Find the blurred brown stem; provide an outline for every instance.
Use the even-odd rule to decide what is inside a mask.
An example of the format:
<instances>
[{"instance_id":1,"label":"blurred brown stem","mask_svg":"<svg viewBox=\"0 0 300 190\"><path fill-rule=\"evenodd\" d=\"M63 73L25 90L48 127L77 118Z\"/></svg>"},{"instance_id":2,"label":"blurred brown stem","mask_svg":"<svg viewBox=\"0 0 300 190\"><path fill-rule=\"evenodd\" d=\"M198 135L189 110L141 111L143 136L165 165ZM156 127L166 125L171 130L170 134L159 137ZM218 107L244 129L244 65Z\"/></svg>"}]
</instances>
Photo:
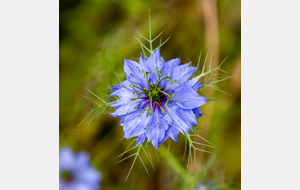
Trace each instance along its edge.
<instances>
[{"instance_id":1,"label":"blurred brown stem","mask_svg":"<svg viewBox=\"0 0 300 190\"><path fill-rule=\"evenodd\" d=\"M216 0L201 0L200 2L199 0L197 6L202 10L204 26L205 39L206 47L207 47L209 52L210 52L210 56L214 57L212 65L212 69L218 66L219 60L219 40L218 21L218 17L217 4ZM197 156L198 160L197 164L194 168L190 168L190 171L194 171L201 170L201 165L203 164L203 160L199 158L203 158L203 152L199 152ZM215 102L212 101L205 105L205 110L203 111L209 115L214 112L213 111L214 106ZM202 116L201 120L201 124L210 127L211 121L211 116ZM214 90L210 88L206 88L206 92L209 96L214 97ZM202 131L200 135L205 139L207 135L207 131ZM208 70L210 66L210 64L206 64L206 70ZM210 78L211 82L212 81L216 80L216 78ZM201 147L199 145L199 148L204 148L203 146ZM208 57L209 61L210 57Z\"/></svg>"}]
</instances>

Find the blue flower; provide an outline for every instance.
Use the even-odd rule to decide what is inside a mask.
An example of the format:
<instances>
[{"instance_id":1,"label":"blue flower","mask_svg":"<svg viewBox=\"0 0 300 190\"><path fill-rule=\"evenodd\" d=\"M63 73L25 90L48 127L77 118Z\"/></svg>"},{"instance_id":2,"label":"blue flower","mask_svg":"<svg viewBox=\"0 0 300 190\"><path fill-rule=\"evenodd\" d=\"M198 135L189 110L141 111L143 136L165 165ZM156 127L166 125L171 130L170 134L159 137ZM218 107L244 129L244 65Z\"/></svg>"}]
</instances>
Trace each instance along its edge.
<instances>
[{"instance_id":1,"label":"blue flower","mask_svg":"<svg viewBox=\"0 0 300 190\"><path fill-rule=\"evenodd\" d=\"M219 187L218 189L214 182L201 182L196 186L195 190L219 190Z\"/></svg>"},{"instance_id":2,"label":"blue flower","mask_svg":"<svg viewBox=\"0 0 300 190\"><path fill-rule=\"evenodd\" d=\"M102 178L101 173L92 167L90 166L90 162L89 155L85 152L81 152L74 154L70 148L65 147L61 149L59 157L59 189L62 190L98 190L100 187L99 183Z\"/></svg>"},{"instance_id":3,"label":"blue flower","mask_svg":"<svg viewBox=\"0 0 300 190\"><path fill-rule=\"evenodd\" d=\"M160 56L159 48L151 54L148 60L141 55L138 63L127 59L124 60L124 70L126 74L126 80L115 86L111 87L114 92L109 96L115 96L119 99L109 106L116 107L115 111L110 115L121 118L120 123L124 131L124 138L128 138L138 137L136 145L143 143L146 139L152 143L156 150L169 137L177 142L179 132L183 134L193 130L193 126L197 125L197 118L201 117L202 113L199 107L209 101L206 98L198 95L197 90L201 87L202 83L198 83L199 77L188 80L193 76L198 67L191 67L189 63L180 66L180 58L174 59L167 62Z\"/></svg>"}]
</instances>

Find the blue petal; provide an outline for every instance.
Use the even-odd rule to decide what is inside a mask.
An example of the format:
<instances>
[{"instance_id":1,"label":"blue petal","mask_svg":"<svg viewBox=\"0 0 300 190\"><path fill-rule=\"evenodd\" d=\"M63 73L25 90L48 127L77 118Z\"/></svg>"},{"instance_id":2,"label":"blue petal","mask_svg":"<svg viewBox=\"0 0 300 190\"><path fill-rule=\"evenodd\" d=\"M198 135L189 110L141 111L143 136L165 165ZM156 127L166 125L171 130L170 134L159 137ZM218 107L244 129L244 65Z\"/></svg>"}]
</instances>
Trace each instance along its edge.
<instances>
[{"instance_id":1,"label":"blue petal","mask_svg":"<svg viewBox=\"0 0 300 190\"><path fill-rule=\"evenodd\" d=\"M147 65L147 60L142 54L143 53L139 53L141 54L139 59L139 64L143 65L145 68Z\"/></svg>"},{"instance_id":2,"label":"blue petal","mask_svg":"<svg viewBox=\"0 0 300 190\"><path fill-rule=\"evenodd\" d=\"M169 103L169 109L167 113L169 114L163 116L165 117L163 118L169 126L168 128L173 127L171 128L175 128L178 131L183 134L184 132L183 128L174 121L171 117L172 113L170 115L170 104L172 108L172 105L175 109L174 105L175 106L179 108L174 102L170 102L172 103Z\"/></svg>"},{"instance_id":3,"label":"blue petal","mask_svg":"<svg viewBox=\"0 0 300 190\"><path fill-rule=\"evenodd\" d=\"M140 135L139 134L137 141L135 145L139 145L143 143L145 141L146 137L145 133L144 133Z\"/></svg>"},{"instance_id":4,"label":"blue petal","mask_svg":"<svg viewBox=\"0 0 300 190\"><path fill-rule=\"evenodd\" d=\"M166 131L169 127L169 126L165 119L163 118L165 117L159 116L160 118L160 127L161 127ZM164 114L163 113L163 115L164 115Z\"/></svg>"},{"instance_id":5,"label":"blue petal","mask_svg":"<svg viewBox=\"0 0 300 190\"><path fill-rule=\"evenodd\" d=\"M133 91L131 91L125 88L121 88L121 89L114 92L109 96L118 96L120 99L116 102L110 105L112 107L117 107L113 113L111 115L115 117L119 117L128 113L130 113L134 111L136 111L137 110L133 108L140 103L140 102L144 100L140 99L134 100L133 101L130 99L135 98L138 96L135 94L133 94Z\"/></svg>"},{"instance_id":6,"label":"blue petal","mask_svg":"<svg viewBox=\"0 0 300 190\"><path fill-rule=\"evenodd\" d=\"M175 97L172 98L177 101L177 105L185 109L193 109L197 107L201 106L209 101L209 100L204 97L200 96L191 88L187 85L184 85L182 86L176 90L175 91L173 94L175 94Z\"/></svg>"},{"instance_id":7,"label":"blue petal","mask_svg":"<svg viewBox=\"0 0 300 190\"><path fill-rule=\"evenodd\" d=\"M169 61L162 65L161 71L161 75L162 77L165 76L170 76L172 71L173 71L174 68L180 65L181 60L180 58L176 58L176 59L169 60Z\"/></svg>"},{"instance_id":8,"label":"blue petal","mask_svg":"<svg viewBox=\"0 0 300 190\"><path fill-rule=\"evenodd\" d=\"M170 76L172 71L173 71L173 69L179 65L181 60L180 58L176 58L178 59L173 59L169 61L162 65L161 70L161 78L165 76ZM166 79L168 78L164 79L160 82L160 86L166 86L171 82L166 83L168 79Z\"/></svg>"},{"instance_id":9,"label":"blue petal","mask_svg":"<svg viewBox=\"0 0 300 190\"><path fill-rule=\"evenodd\" d=\"M177 82L181 83L183 82L180 82L182 77L186 72L189 68L189 65L192 63L186 63L188 64L181 65L174 68L170 68L171 70L169 75L172 80L176 80ZM168 82L164 85L168 87L164 89L166 90L165 91L167 92L180 86L180 84L176 83L171 84L170 85L171 81ZM166 79L165 78L161 84L163 85L166 81ZM185 82L187 81L182 81Z\"/></svg>"},{"instance_id":10,"label":"blue petal","mask_svg":"<svg viewBox=\"0 0 300 190\"><path fill-rule=\"evenodd\" d=\"M203 85L203 81L202 83L198 83L198 82L192 87L195 91L199 91L197 90Z\"/></svg>"},{"instance_id":11,"label":"blue petal","mask_svg":"<svg viewBox=\"0 0 300 190\"><path fill-rule=\"evenodd\" d=\"M121 127L123 127L125 119L125 118L127 115L127 114L119 117L121 118L119 124Z\"/></svg>"},{"instance_id":12,"label":"blue petal","mask_svg":"<svg viewBox=\"0 0 300 190\"><path fill-rule=\"evenodd\" d=\"M179 131L178 132L177 128L174 127L174 125L169 127L168 128L165 132L165 135L163 139L161 140L160 144L161 144L165 141L170 137L172 139L177 143Z\"/></svg>"},{"instance_id":13,"label":"blue petal","mask_svg":"<svg viewBox=\"0 0 300 190\"><path fill-rule=\"evenodd\" d=\"M166 133L168 136L169 137L175 141L177 143L179 131L175 128L170 126L166 132Z\"/></svg>"},{"instance_id":14,"label":"blue petal","mask_svg":"<svg viewBox=\"0 0 300 190\"><path fill-rule=\"evenodd\" d=\"M131 90L129 90L125 88L122 88L118 90L113 92L113 93L109 95L112 96L116 96L120 98L118 101L110 105L112 107L116 107L121 106L125 104L127 104L127 102L130 102L132 98L137 98L137 95L132 93L134 92Z\"/></svg>"},{"instance_id":15,"label":"blue petal","mask_svg":"<svg viewBox=\"0 0 300 190\"><path fill-rule=\"evenodd\" d=\"M187 70L188 71L192 68L194 67L189 67L191 63L192 62L188 63L187 63L183 65L178 66L172 69L171 74L170 76L172 80L176 80L175 79L178 81L184 76L187 74ZM184 83L186 81L185 79Z\"/></svg>"},{"instance_id":16,"label":"blue petal","mask_svg":"<svg viewBox=\"0 0 300 190\"><path fill-rule=\"evenodd\" d=\"M85 152L80 152L78 153L77 153L75 157L75 161L76 171L80 172L80 171L84 170L89 167L90 163L90 159L89 155Z\"/></svg>"},{"instance_id":17,"label":"blue petal","mask_svg":"<svg viewBox=\"0 0 300 190\"><path fill-rule=\"evenodd\" d=\"M127 80L124 81L112 87L108 86L111 90L115 91L120 89L124 86L128 88L129 89L131 88L128 86L132 84Z\"/></svg>"},{"instance_id":18,"label":"blue petal","mask_svg":"<svg viewBox=\"0 0 300 190\"><path fill-rule=\"evenodd\" d=\"M160 65L164 63L164 62L163 58L160 55L159 48L156 48L158 49L154 51L151 55L147 61L148 69L149 67L150 71L152 71L156 68L160 68L162 66Z\"/></svg>"},{"instance_id":19,"label":"blue petal","mask_svg":"<svg viewBox=\"0 0 300 190\"><path fill-rule=\"evenodd\" d=\"M147 60L142 54L142 52L139 60L139 65L140 63L143 67L144 65L145 71L146 72L150 72L150 68L148 68L148 65Z\"/></svg>"},{"instance_id":20,"label":"blue petal","mask_svg":"<svg viewBox=\"0 0 300 190\"><path fill-rule=\"evenodd\" d=\"M141 65L133 61L126 59L124 61L124 70L126 74L127 80L132 83L135 84L136 84L143 88L144 87L149 88L149 87L146 80L142 75L142 70L146 71L145 70L145 68Z\"/></svg>"},{"instance_id":21,"label":"blue petal","mask_svg":"<svg viewBox=\"0 0 300 190\"><path fill-rule=\"evenodd\" d=\"M144 100L137 99L139 100L130 101L132 100L126 101L125 100L123 105L122 103L122 106L117 107L113 113L110 114L114 117L120 117L126 114L129 114L137 110L138 109L134 109L136 105L137 105L142 101Z\"/></svg>"},{"instance_id":22,"label":"blue petal","mask_svg":"<svg viewBox=\"0 0 300 190\"><path fill-rule=\"evenodd\" d=\"M185 115L188 120L192 126L197 126L197 122L196 117L193 111L194 110L184 110Z\"/></svg>"},{"instance_id":23,"label":"blue petal","mask_svg":"<svg viewBox=\"0 0 300 190\"><path fill-rule=\"evenodd\" d=\"M141 114L142 110L138 110L134 112L126 117L125 120L123 128L124 132L124 138L128 138L127 139L137 136L138 136L144 133L147 125L147 123L150 117L146 117L147 112L145 112L140 116L137 115Z\"/></svg>"},{"instance_id":24,"label":"blue petal","mask_svg":"<svg viewBox=\"0 0 300 190\"><path fill-rule=\"evenodd\" d=\"M102 178L102 174L97 170L91 167L89 167L89 168L83 171L76 173L76 177L77 181L81 183L81 184L85 184L91 188L95 188L101 180Z\"/></svg>"},{"instance_id":25,"label":"blue petal","mask_svg":"<svg viewBox=\"0 0 300 190\"><path fill-rule=\"evenodd\" d=\"M69 183L64 181L63 179L59 178L59 190L74 190L74 185L76 184L72 183Z\"/></svg>"},{"instance_id":26,"label":"blue petal","mask_svg":"<svg viewBox=\"0 0 300 190\"><path fill-rule=\"evenodd\" d=\"M197 67L189 67L190 63L188 63L177 67L174 69L173 70L171 74L171 79L174 80L178 81L181 85L185 82L187 82L189 78L191 78L196 71L197 69ZM163 91L169 92L174 89L175 89L180 86L178 83L174 83L170 85Z\"/></svg>"},{"instance_id":27,"label":"blue petal","mask_svg":"<svg viewBox=\"0 0 300 190\"><path fill-rule=\"evenodd\" d=\"M137 108L138 109L148 109L150 106L150 100L148 99L144 100L143 99L142 103L139 104Z\"/></svg>"},{"instance_id":28,"label":"blue petal","mask_svg":"<svg viewBox=\"0 0 300 190\"><path fill-rule=\"evenodd\" d=\"M168 127L174 127L180 132L188 132L192 127L190 123L186 118L184 112L184 110L178 106L178 105L173 102L172 102L168 104L169 110L168 109L168 114L170 117L170 118L175 122Z\"/></svg>"},{"instance_id":29,"label":"blue petal","mask_svg":"<svg viewBox=\"0 0 300 190\"><path fill-rule=\"evenodd\" d=\"M147 72L153 72L154 70L154 73L150 73L147 75L149 80L150 84L156 84L158 80L158 70L161 70L162 66L163 68L165 64L165 62L161 56L160 55L159 49L157 49L157 50L153 52L147 61L147 68L149 68L149 71Z\"/></svg>"},{"instance_id":30,"label":"blue petal","mask_svg":"<svg viewBox=\"0 0 300 190\"><path fill-rule=\"evenodd\" d=\"M164 115L164 119L167 123L167 124L171 125L173 121L171 117L170 118L170 114L166 114L168 115ZM170 106L170 105L171 104L167 105Z\"/></svg>"},{"instance_id":31,"label":"blue petal","mask_svg":"<svg viewBox=\"0 0 300 190\"><path fill-rule=\"evenodd\" d=\"M147 122L147 126L146 135L148 140L150 141L151 137L152 139L152 135L151 133L154 128L156 128L156 126L159 126L159 122L160 122L157 108L155 111L154 107L154 105L152 111L152 112L150 116L148 117L150 118L148 124Z\"/></svg>"},{"instance_id":32,"label":"blue petal","mask_svg":"<svg viewBox=\"0 0 300 190\"><path fill-rule=\"evenodd\" d=\"M149 141L153 144L153 145L156 150L161 143L162 143L162 139L163 139L165 134L165 130L161 127L158 125L156 126L152 126L148 127L147 132L146 131L147 136L150 136L150 138L147 137Z\"/></svg>"},{"instance_id":33,"label":"blue petal","mask_svg":"<svg viewBox=\"0 0 300 190\"><path fill-rule=\"evenodd\" d=\"M149 80L149 83L152 84L157 84L158 79L157 81L158 77L158 69L156 69L154 73L148 73L147 76Z\"/></svg>"},{"instance_id":34,"label":"blue petal","mask_svg":"<svg viewBox=\"0 0 300 190\"><path fill-rule=\"evenodd\" d=\"M172 68L172 70L170 76L172 79L173 80L180 78L180 77L182 74L186 74L185 73L189 67L191 63L190 61L189 63L187 63L182 65L176 66L178 67Z\"/></svg>"},{"instance_id":35,"label":"blue petal","mask_svg":"<svg viewBox=\"0 0 300 190\"><path fill-rule=\"evenodd\" d=\"M187 85L194 89L195 91L199 91L197 90L202 86L203 82L202 83L198 83L198 81L200 78L200 76L198 76L188 81L185 85Z\"/></svg>"},{"instance_id":36,"label":"blue petal","mask_svg":"<svg viewBox=\"0 0 300 190\"><path fill-rule=\"evenodd\" d=\"M161 143L165 135L165 128L169 127L168 126L166 122L165 122L163 118L160 114L158 106L155 104L154 104L150 120L149 119L148 127L145 134L146 134L147 138L153 145L156 150Z\"/></svg>"},{"instance_id":37,"label":"blue petal","mask_svg":"<svg viewBox=\"0 0 300 190\"><path fill-rule=\"evenodd\" d=\"M71 188L66 189L64 188L59 190L90 190L94 188L94 186L91 187L90 185L83 182L78 182L74 184Z\"/></svg>"},{"instance_id":38,"label":"blue petal","mask_svg":"<svg viewBox=\"0 0 300 190\"><path fill-rule=\"evenodd\" d=\"M198 83L198 81L200 78L200 76L198 76L188 81L188 83L195 91L199 91L197 90L203 85L203 81L202 83Z\"/></svg>"},{"instance_id":39,"label":"blue petal","mask_svg":"<svg viewBox=\"0 0 300 190\"><path fill-rule=\"evenodd\" d=\"M59 190L90 190L90 187L84 184L81 184L76 181L71 181L73 182L69 183L60 179L59 184ZM82 185L80 186L79 187L78 189L78 184L79 185ZM82 187L84 188L81 188Z\"/></svg>"},{"instance_id":40,"label":"blue petal","mask_svg":"<svg viewBox=\"0 0 300 190\"><path fill-rule=\"evenodd\" d=\"M182 83L188 81L193 75L197 70L197 67L188 67L185 71L178 76L176 78L179 83Z\"/></svg>"},{"instance_id":41,"label":"blue petal","mask_svg":"<svg viewBox=\"0 0 300 190\"><path fill-rule=\"evenodd\" d=\"M64 148L61 148L59 156L59 166L60 170L64 170L68 171L73 170L73 169L75 166L75 157L71 149L67 147L62 147Z\"/></svg>"},{"instance_id":42,"label":"blue petal","mask_svg":"<svg viewBox=\"0 0 300 190\"><path fill-rule=\"evenodd\" d=\"M170 137L168 135L165 131L165 134L163 138L159 143L160 146L163 142L164 142Z\"/></svg>"},{"instance_id":43,"label":"blue petal","mask_svg":"<svg viewBox=\"0 0 300 190\"><path fill-rule=\"evenodd\" d=\"M193 111L196 117L196 118L200 118L202 115L202 113L199 107L195 108L194 107Z\"/></svg>"}]
</instances>

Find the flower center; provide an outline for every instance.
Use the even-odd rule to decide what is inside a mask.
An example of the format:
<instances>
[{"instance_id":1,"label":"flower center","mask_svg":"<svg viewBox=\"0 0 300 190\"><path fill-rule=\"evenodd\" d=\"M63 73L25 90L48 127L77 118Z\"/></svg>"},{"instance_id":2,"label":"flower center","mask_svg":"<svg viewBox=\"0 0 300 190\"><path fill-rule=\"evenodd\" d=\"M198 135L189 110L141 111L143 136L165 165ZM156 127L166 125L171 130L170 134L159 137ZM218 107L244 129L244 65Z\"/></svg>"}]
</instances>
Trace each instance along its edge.
<instances>
[{"instance_id":1,"label":"flower center","mask_svg":"<svg viewBox=\"0 0 300 190\"><path fill-rule=\"evenodd\" d=\"M156 89L156 85L151 85L147 92L145 93L150 97L148 98L153 100L151 101L159 101L161 99L162 93L162 89L159 85Z\"/></svg>"},{"instance_id":2,"label":"flower center","mask_svg":"<svg viewBox=\"0 0 300 190\"><path fill-rule=\"evenodd\" d=\"M64 172L61 172L61 178L65 181L71 181L73 177L71 173L66 171L62 171Z\"/></svg>"},{"instance_id":3,"label":"flower center","mask_svg":"<svg viewBox=\"0 0 300 190\"><path fill-rule=\"evenodd\" d=\"M147 118L152 112L152 105L155 101L155 105L159 106L160 109L166 114L167 114L168 106L168 102L171 100L175 102L177 101L173 99L171 99L171 96L174 97L175 96L174 94L172 95L170 96L167 92L164 92L162 87L159 86L160 82L164 79L168 79L167 80L166 82L171 81L171 84L176 83L180 83L175 80L170 80L172 79L168 76L165 76L161 78L160 79L160 75L161 71L158 71L158 73L157 84L153 84L151 85L147 76L148 73L154 73L156 69L154 71L150 72L146 72L142 71L143 76L145 77L150 88L147 91L145 87L143 89L139 88L140 89L144 91L139 92L135 92L135 88L138 85L134 84L131 86L130 86L133 90L133 94L144 94L149 97L150 102L150 106L148 109L144 109L141 114L137 115L140 116L146 111L147 111ZM160 100L162 98L167 98L167 100L165 103L165 108L163 108L164 106L162 106ZM133 101L139 99L139 95L137 95L137 98L132 98L131 101ZM135 109L137 108L139 104L138 104L133 108ZM140 104L142 102L141 100Z\"/></svg>"}]
</instances>

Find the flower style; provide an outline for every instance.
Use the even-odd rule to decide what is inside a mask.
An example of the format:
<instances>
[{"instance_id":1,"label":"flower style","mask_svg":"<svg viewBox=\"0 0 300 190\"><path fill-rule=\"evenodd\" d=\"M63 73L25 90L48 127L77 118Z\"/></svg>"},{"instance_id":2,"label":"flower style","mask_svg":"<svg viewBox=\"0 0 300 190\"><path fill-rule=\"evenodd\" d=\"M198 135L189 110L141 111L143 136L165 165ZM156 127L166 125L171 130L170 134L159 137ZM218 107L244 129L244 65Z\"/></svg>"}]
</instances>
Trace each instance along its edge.
<instances>
[{"instance_id":1,"label":"flower style","mask_svg":"<svg viewBox=\"0 0 300 190\"><path fill-rule=\"evenodd\" d=\"M100 186L99 183L102 177L100 172L90 166L90 162L88 154L85 152L80 152L75 155L70 148L65 147L61 149L59 157L59 190L98 190Z\"/></svg>"},{"instance_id":2,"label":"flower style","mask_svg":"<svg viewBox=\"0 0 300 190\"><path fill-rule=\"evenodd\" d=\"M183 134L193 130L193 126L197 126L197 118L201 117L202 113L199 107L209 101L206 98L198 95L197 90L203 85L197 81L201 78L199 76L189 80L193 76L198 67L190 67L191 62L180 66L180 58L174 59L167 62L160 56L159 48L151 54L148 60L141 55L138 63L127 59L124 62L124 69L127 79L119 84L110 88L114 91L110 96L118 97L118 100L109 106L117 108L111 115L115 117L121 117L120 126L122 126L124 131L124 138L128 138L138 137L136 145L142 144L146 139L152 143L156 150L169 137L177 142L179 132Z\"/></svg>"}]
</instances>

